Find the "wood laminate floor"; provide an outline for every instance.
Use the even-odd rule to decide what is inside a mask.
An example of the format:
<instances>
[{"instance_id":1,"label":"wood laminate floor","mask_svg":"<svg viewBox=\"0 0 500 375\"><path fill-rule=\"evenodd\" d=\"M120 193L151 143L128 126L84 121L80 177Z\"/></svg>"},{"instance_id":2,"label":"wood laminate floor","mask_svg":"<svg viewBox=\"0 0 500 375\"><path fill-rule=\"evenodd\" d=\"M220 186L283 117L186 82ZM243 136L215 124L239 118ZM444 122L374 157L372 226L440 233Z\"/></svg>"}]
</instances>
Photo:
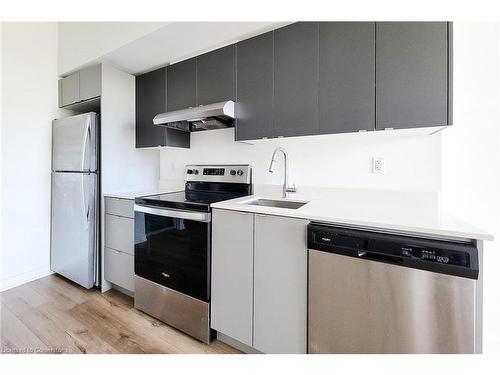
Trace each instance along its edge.
<instances>
[{"instance_id":1,"label":"wood laminate floor","mask_svg":"<svg viewBox=\"0 0 500 375\"><path fill-rule=\"evenodd\" d=\"M112 290L103 294L97 290L87 290L57 275L52 275L0 293L1 306L0 310L1 320L0 328L2 353L160 353L183 354L213 354L240 353L235 349L215 339L210 346L200 342L169 326L133 308L133 299L119 292Z\"/></svg>"}]
</instances>

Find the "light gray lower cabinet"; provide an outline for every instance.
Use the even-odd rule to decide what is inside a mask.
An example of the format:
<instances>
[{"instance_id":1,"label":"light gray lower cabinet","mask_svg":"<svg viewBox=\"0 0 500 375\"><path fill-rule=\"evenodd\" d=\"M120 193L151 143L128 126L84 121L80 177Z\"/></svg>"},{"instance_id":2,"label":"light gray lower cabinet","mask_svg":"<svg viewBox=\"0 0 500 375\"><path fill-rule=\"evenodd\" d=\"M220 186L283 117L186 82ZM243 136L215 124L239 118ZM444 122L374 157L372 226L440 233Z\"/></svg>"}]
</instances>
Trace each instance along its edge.
<instances>
[{"instance_id":1,"label":"light gray lower cabinet","mask_svg":"<svg viewBox=\"0 0 500 375\"><path fill-rule=\"evenodd\" d=\"M106 214L125 217L134 219L134 200L130 199L126 199L110 197L105 197L105 210Z\"/></svg>"},{"instance_id":2,"label":"light gray lower cabinet","mask_svg":"<svg viewBox=\"0 0 500 375\"><path fill-rule=\"evenodd\" d=\"M131 255L134 255L134 219L128 217L124 217L107 214L105 216L105 243L107 247L124 252Z\"/></svg>"},{"instance_id":3,"label":"light gray lower cabinet","mask_svg":"<svg viewBox=\"0 0 500 375\"><path fill-rule=\"evenodd\" d=\"M307 267L306 220L215 209L213 213L212 232L212 280L211 327L216 330L264 353L307 353Z\"/></svg>"},{"instance_id":4,"label":"light gray lower cabinet","mask_svg":"<svg viewBox=\"0 0 500 375\"><path fill-rule=\"evenodd\" d=\"M211 327L220 332L252 347L252 321L253 299L253 214L234 211L213 210L212 219L212 266L211 309Z\"/></svg>"},{"instance_id":5,"label":"light gray lower cabinet","mask_svg":"<svg viewBox=\"0 0 500 375\"><path fill-rule=\"evenodd\" d=\"M104 266L105 279L112 283L130 291L134 291L134 257L129 254L105 247Z\"/></svg>"},{"instance_id":6,"label":"light gray lower cabinet","mask_svg":"<svg viewBox=\"0 0 500 375\"><path fill-rule=\"evenodd\" d=\"M126 289L130 291L134 291L134 216L133 207L134 201L131 199L126 199L106 197L105 202L104 252L104 279L115 285Z\"/></svg>"},{"instance_id":7,"label":"light gray lower cabinet","mask_svg":"<svg viewBox=\"0 0 500 375\"><path fill-rule=\"evenodd\" d=\"M255 214L254 241L254 340L253 345L256 349L265 353L288 353L297 354L306 353L307 349L307 244L306 237L308 220L296 219L267 215Z\"/></svg>"}]
</instances>

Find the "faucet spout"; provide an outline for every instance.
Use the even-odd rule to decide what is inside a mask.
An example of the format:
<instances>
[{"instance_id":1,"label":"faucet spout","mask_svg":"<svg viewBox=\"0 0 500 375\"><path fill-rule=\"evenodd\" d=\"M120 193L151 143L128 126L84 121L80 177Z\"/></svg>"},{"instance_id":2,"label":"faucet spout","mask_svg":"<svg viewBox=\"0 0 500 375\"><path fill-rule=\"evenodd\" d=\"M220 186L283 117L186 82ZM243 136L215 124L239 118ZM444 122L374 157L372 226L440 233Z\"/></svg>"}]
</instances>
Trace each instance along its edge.
<instances>
[{"instance_id":1,"label":"faucet spout","mask_svg":"<svg viewBox=\"0 0 500 375\"><path fill-rule=\"evenodd\" d=\"M284 161L284 180L283 185L282 196L283 198L287 198L288 193L291 192L296 192L295 184L293 187L289 187L288 184L288 155L285 149L281 147L277 147L273 152L269 168L269 172L273 174L276 163L277 156L280 151L283 155Z\"/></svg>"}]
</instances>

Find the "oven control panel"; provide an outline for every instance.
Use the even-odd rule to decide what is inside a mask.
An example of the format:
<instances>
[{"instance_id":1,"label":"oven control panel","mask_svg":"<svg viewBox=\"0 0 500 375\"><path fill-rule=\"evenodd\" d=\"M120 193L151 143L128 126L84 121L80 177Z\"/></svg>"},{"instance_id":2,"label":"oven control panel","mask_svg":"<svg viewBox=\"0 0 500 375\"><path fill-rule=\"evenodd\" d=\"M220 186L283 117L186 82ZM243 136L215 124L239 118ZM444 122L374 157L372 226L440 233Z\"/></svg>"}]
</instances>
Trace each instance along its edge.
<instances>
[{"instance_id":1,"label":"oven control panel","mask_svg":"<svg viewBox=\"0 0 500 375\"><path fill-rule=\"evenodd\" d=\"M208 176L206 175L213 176L224 176L225 174L225 168L203 168L203 175Z\"/></svg>"},{"instance_id":2,"label":"oven control panel","mask_svg":"<svg viewBox=\"0 0 500 375\"><path fill-rule=\"evenodd\" d=\"M238 183L251 184L251 167L248 165L187 165L185 172L185 181L194 182L210 182L233 183Z\"/></svg>"}]
</instances>

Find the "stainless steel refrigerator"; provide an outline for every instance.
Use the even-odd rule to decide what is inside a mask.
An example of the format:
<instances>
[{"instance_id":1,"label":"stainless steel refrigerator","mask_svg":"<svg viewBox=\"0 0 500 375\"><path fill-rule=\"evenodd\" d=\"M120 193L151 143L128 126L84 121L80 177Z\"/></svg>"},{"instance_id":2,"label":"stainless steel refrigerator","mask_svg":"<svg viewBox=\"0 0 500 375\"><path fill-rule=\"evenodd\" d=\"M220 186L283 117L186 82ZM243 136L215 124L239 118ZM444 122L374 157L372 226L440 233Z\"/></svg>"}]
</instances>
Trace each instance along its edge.
<instances>
[{"instance_id":1,"label":"stainless steel refrigerator","mask_svg":"<svg viewBox=\"0 0 500 375\"><path fill-rule=\"evenodd\" d=\"M96 113L83 114L53 121L51 226L51 270L87 288L99 285L99 176L98 170L99 164L98 117Z\"/></svg>"}]
</instances>

